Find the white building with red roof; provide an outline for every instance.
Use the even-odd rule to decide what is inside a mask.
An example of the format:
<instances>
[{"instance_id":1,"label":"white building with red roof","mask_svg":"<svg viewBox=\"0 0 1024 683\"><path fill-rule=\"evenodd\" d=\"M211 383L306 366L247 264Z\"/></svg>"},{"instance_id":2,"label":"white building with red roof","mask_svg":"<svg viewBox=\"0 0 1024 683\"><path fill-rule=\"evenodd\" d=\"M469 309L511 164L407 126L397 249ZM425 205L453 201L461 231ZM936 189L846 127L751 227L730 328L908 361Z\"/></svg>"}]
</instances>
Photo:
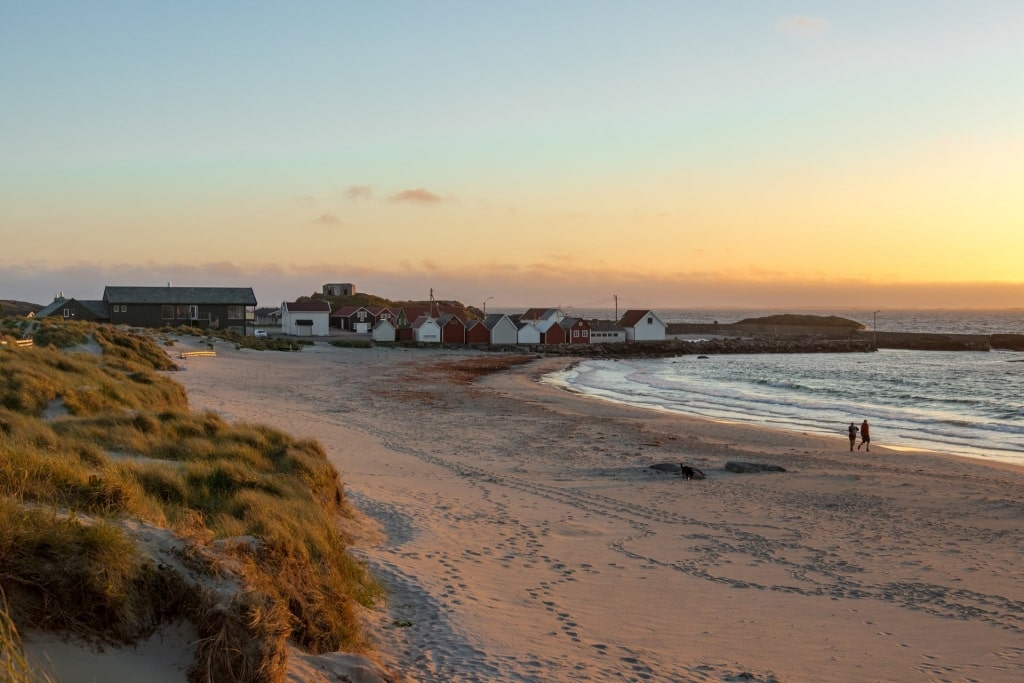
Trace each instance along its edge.
<instances>
[{"instance_id":1,"label":"white building with red roof","mask_svg":"<svg viewBox=\"0 0 1024 683\"><path fill-rule=\"evenodd\" d=\"M281 315L282 334L298 336L325 336L329 334L329 326L331 309L329 302L322 300L312 300L299 302L282 302Z\"/></svg>"}]
</instances>

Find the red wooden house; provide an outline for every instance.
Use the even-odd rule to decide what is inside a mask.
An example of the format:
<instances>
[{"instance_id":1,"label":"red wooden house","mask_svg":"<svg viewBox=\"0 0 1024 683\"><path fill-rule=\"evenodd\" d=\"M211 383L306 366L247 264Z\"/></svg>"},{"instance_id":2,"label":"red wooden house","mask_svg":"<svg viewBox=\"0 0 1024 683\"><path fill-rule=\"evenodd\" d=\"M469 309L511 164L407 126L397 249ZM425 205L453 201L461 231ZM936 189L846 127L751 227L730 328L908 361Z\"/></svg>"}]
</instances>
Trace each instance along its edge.
<instances>
[{"instance_id":1,"label":"red wooden house","mask_svg":"<svg viewBox=\"0 0 1024 683\"><path fill-rule=\"evenodd\" d=\"M458 316L446 313L440 316L438 323L441 328L441 339L442 343L453 344L466 344L466 326Z\"/></svg>"},{"instance_id":2,"label":"red wooden house","mask_svg":"<svg viewBox=\"0 0 1024 683\"><path fill-rule=\"evenodd\" d=\"M564 318L557 323L566 331L567 342L571 344L589 344L591 341L591 329L590 325L586 320L579 318Z\"/></svg>"},{"instance_id":3,"label":"red wooden house","mask_svg":"<svg viewBox=\"0 0 1024 683\"><path fill-rule=\"evenodd\" d=\"M535 325L541 333L541 344L562 344L567 343L568 339L565 328L561 327L555 320L542 320Z\"/></svg>"},{"instance_id":4,"label":"red wooden house","mask_svg":"<svg viewBox=\"0 0 1024 683\"><path fill-rule=\"evenodd\" d=\"M467 344L490 344L490 329L480 320L467 320L466 341Z\"/></svg>"}]
</instances>

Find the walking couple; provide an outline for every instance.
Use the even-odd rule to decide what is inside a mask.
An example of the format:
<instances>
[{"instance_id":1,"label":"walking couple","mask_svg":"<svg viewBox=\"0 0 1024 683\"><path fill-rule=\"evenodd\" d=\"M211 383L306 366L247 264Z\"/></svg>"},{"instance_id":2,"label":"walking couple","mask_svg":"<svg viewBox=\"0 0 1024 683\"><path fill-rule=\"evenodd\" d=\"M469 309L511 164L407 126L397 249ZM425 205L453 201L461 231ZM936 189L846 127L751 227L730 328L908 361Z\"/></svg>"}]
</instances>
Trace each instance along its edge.
<instances>
[{"instance_id":1,"label":"walking couple","mask_svg":"<svg viewBox=\"0 0 1024 683\"><path fill-rule=\"evenodd\" d=\"M870 451L870 431L868 421L865 419L859 428L852 421L848 428L848 432L850 444L850 451L854 451L854 446L859 432L861 436L861 443L857 446L857 450L860 450L861 446L866 446L866 451Z\"/></svg>"}]
</instances>

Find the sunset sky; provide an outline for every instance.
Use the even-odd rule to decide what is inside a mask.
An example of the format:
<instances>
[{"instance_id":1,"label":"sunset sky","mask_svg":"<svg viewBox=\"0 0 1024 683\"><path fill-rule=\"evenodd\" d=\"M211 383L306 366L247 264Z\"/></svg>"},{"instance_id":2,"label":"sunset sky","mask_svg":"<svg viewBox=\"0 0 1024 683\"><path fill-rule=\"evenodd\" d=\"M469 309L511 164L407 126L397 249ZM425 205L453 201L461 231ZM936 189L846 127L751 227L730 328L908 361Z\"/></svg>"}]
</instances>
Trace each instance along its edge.
<instances>
[{"instance_id":1,"label":"sunset sky","mask_svg":"<svg viewBox=\"0 0 1024 683\"><path fill-rule=\"evenodd\" d=\"M525 305L610 306L614 295L633 307L1024 307L1024 3L1018 0L854 2L693 1L393 2L39 2L0 3L0 297L47 304L58 290L80 299L100 298L104 285L253 286L261 305L277 305L336 281L393 299L440 297L496 308Z\"/></svg>"}]
</instances>

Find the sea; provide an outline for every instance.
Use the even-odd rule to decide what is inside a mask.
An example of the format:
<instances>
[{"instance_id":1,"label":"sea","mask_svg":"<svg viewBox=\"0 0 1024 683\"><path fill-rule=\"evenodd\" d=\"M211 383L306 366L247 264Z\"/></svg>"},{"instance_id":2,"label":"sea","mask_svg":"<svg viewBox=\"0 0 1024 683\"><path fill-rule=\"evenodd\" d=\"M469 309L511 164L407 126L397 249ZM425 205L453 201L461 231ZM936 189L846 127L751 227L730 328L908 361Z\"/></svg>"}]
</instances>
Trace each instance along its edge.
<instances>
[{"instance_id":1,"label":"sea","mask_svg":"<svg viewBox=\"0 0 1024 683\"><path fill-rule=\"evenodd\" d=\"M1007 351L967 352L883 350L874 353L713 355L702 359L694 355L655 359L586 360L566 370L548 375L541 381L608 401L717 420L834 436L846 445L848 423L869 420L873 445L910 450L927 450L1024 465L1024 353ZM785 311L850 318L878 331L974 334L1024 334L1024 309L992 311L969 310ZM779 311L653 309L665 322L730 323ZM589 318L613 319L618 311L602 309L578 309L567 314Z\"/></svg>"}]
</instances>

